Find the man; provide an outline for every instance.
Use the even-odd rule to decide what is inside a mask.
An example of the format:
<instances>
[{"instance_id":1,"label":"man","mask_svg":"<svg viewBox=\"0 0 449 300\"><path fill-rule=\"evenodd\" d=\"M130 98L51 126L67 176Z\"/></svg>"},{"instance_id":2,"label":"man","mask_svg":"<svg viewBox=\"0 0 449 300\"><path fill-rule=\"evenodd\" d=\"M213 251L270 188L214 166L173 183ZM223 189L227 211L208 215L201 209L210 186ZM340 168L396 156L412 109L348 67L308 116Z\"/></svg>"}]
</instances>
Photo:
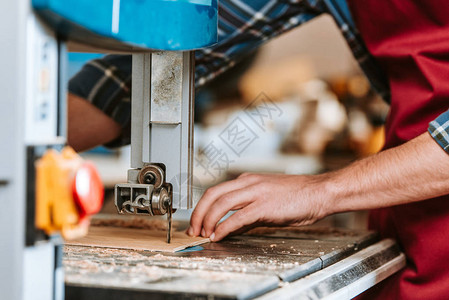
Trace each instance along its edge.
<instances>
[{"instance_id":1,"label":"man","mask_svg":"<svg viewBox=\"0 0 449 300\"><path fill-rule=\"evenodd\" d=\"M198 204L192 216L188 233L193 236L202 235L218 242L227 235L259 225L301 225L310 224L330 214L371 208L370 227L385 237L391 237L397 240L408 258L407 267L394 276L366 293L367 298L410 299L446 299L449 294L449 268L446 262L449 252L449 161L446 152L449 148L449 84L449 2L445 0L414 1L410 0L377 1L373 0L347 0L363 42L351 20L348 8L344 0L292 1L254 1L250 4L231 0L220 3L220 43L211 50L203 50L197 54L199 85L224 70L244 52L254 49L266 40L323 12L332 14L373 86L387 101L391 101L391 110L387 120L385 151L357 162L336 172L312 176L244 174L235 180L223 183L208 190ZM84 100L74 97L70 101L70 115L84 104L83 111L90 110L103 117L94 122L99 130L112 129L101 142L126 142L126 122L122 123L112 107L106 109L99 103L104 103L99 96L97 106L114 118L113 120ZM91 145L80 140L89 141L89 131L86 138L73 134L75 118L69 129L69 141L78 149ZM220 225L216 223L230 210L238 211ZM97 82L95 89L107 91L108 87ZM95 103L95 93L89 88L91 99ZM80 96L87 96L72 89ZM90 144L97 142L94 137Z\"/></svg>"}]
</instances>

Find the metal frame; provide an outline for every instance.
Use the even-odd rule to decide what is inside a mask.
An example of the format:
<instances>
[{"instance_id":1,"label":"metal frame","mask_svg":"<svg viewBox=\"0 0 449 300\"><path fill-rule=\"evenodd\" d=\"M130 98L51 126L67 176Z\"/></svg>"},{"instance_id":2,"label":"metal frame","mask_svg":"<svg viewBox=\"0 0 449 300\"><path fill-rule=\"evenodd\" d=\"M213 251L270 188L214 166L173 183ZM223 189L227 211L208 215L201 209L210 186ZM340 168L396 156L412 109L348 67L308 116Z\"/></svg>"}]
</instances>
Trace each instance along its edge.
<instances>
[{"instance_id":1,"label":"metal frame","mask_svg":"<svg viewBox=\"0 0 449 300\"><path fill-rule=\"evenodd\" d=\"M34 187L33 174L27 167L32 166L34 157L30 157L31 150L36 148L56 145L64 143L65 127L63 123L65 119L62 114L65 108L60 106L65 100L65 92L59 91L58 80L60 63L58 59L59 51L65 48L58 44L55 34L39 21L33 12L29 0L0 1L1 22L0 27L0 37L5 45L0 56L0 64L2 68L0 75L0 88L2 92L2 99L0 103L0 135L2 143L0 147L0 201L14 203L13 209L3 209L0 213L0 232L1 240L0 255L4 257L0 274L0 287L3 299L63 299L63 275L60 252L60 242L36 237L26 224L30 216L34 217L34 205L27 196Z\"/></svg>"},{"instance_id":2,"label":"metal frame","mask_svg":"<svg viewBox=\"0 0 449 300\"><path fill-rule=\"evenodd\" d=\"M390 239L385 239L353 255L308 276L293 282L281 288L277 289L258 298L260 300L297 299L325 299L330 300L351 299L372 287L401 269L406 266L406 259L404 254L400 252L396 243Z\"/></svg>"},{"instance_id":3,"label":"metal frame","mask_svg":"<svg viewBox=\"0 0 449 300\"><path fill-rule=\"evenodd\" d=\"M142 169L145 164L164 164L166 182L172 184L173 209L188 209L192 207L192 187L191 182L193 158L193 142L194 68L193 52L155 52L153 53L133 54L132 71L133 82L132 89L131 152L131 168ZM128 182L134 182L134 178L128 178Z\"/></svg>"}]
</instances>

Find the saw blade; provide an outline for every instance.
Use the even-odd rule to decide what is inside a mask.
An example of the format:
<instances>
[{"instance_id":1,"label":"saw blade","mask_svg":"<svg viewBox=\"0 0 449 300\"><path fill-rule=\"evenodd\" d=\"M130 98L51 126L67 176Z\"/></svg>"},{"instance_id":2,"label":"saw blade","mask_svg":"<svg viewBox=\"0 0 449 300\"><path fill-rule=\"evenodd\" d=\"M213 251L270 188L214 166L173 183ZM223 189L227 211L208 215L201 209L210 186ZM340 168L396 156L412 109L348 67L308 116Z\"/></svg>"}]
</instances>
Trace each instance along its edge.
<instances>
[{"instance_id":1,"label":"saw blade","mask_svg":"<svg viewBox=\"0 0 449 300\"><path fill-rule=\"evenodd\" d=\"M171 241L172 222L172 205L171 200L170 202L167 213L167 220L168 224L167 233L167 243L170 243Z\"/></svg>"}]
</instances>

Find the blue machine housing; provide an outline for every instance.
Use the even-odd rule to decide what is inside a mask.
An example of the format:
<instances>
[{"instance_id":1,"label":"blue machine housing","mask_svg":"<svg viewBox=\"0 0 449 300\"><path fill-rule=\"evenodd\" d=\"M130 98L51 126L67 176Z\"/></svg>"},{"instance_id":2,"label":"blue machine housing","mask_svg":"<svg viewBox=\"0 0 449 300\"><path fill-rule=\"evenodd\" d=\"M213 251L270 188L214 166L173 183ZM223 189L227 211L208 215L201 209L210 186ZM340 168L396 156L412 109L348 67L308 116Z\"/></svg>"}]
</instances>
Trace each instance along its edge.
<instances>
[{"instance_id":1,"label":"blue machine housing","mask_svg":"<svg viewBox=\"0 0 449 300\"><path fill-rule=\"evenodd\" d=\"M210 46L217 42L217 0L67 0L32 0L32 6L37 14L63 37L106 49L127 50L151 49L158 50L191 50Z\"/></svg>"}]
</instances>

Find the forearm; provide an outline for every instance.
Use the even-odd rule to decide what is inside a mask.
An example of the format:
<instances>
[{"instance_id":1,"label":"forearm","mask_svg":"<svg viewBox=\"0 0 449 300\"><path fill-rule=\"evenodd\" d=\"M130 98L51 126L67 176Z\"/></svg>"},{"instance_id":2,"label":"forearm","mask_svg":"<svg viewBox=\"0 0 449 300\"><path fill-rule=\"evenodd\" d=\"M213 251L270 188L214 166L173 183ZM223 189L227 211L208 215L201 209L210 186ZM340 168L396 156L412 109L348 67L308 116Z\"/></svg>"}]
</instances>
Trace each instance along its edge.
<instances>
[{"instance_id":1,"label":"forearm","mask_svg":"<svg viewBox=\"0 0 449 300\"><path fill-rule=\"evenodd\" d=\"M77 151L83 151L96 146L110 142L118 137L121 133L121 129L120 125L107 115L89 102L73 94L69 93L68 96L68 144L73 147Z\"/></svg>"},{"instance_id":2,"label":"forearm","mask_svg":"<svg viewBox=\"0 0 449 300\"><path fill-rule=\"evenodd\" d=\"M379 153L373 156L360 160L341 170L324 175L327 182L327 187L330 194L328 203L324 205L328 214L349 211L379 208L414 202L449 194L449 157L427 132L402 145Z\"/></svg>"}]
</instances>

